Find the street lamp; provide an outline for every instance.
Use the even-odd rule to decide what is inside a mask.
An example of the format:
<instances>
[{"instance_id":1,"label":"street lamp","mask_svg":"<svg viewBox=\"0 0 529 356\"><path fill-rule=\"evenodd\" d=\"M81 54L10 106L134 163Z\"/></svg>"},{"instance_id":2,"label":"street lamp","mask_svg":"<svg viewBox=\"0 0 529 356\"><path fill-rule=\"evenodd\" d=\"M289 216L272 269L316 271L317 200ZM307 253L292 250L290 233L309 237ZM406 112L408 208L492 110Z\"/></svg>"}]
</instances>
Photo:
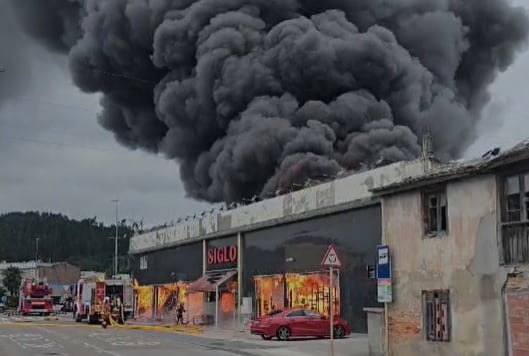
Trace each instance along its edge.
<instances>
[{"instance_id":1,"label":"street lamp","mask_svg":"<svg viewBox=\"0 0 529 356\"><path fill-rule=\"evenodd\" d=\"M114 275L118 275L118 208L119 200L116 199L111 201L116 204L115 205L115 230L114 249Z\"/></svg>"}]
</instances>

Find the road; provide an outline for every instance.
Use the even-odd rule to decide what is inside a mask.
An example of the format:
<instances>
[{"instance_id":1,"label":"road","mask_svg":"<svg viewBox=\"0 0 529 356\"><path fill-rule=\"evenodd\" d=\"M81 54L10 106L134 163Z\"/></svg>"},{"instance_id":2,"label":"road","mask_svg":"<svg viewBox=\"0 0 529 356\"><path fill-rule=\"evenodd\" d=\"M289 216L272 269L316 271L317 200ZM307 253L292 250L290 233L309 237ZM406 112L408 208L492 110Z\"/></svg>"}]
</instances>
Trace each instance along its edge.
<instances>
[{"instance_id":1,"label":"road","mask_svg":"<svg viewBox=\"0 0 529 356\"><path fill-rule=\"evenodd\" d=\"M70 318L63 318L57 321L50 321L40 317L7 317L0 315L0 356L86 356L91 355L110 356L161 356L170 355L203 356L284 356L318 355L327 354L326 347L323 340L285 343L279 342L264 342L258 338L244 339L216 339L178 333L136 330L109 327L105 330L100 326L74 323ZM365 353L350 352L352 346L343 344L347 348L347 353L336 352L336 356L347 355L365 355ZM347 340L339 340L343 343L351 342Z\"/></svg>"}]
</instances>

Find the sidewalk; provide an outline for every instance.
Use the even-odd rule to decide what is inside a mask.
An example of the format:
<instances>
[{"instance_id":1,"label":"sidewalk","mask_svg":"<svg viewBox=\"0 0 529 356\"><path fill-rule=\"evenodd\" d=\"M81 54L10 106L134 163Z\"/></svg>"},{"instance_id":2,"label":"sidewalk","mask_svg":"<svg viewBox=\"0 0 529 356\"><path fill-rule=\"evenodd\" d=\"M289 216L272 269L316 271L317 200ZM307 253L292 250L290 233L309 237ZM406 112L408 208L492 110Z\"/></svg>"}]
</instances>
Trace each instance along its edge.
<instances>
[{"instance_id":1,"label":"sidewalk","mask_svg":"<svg viewBox=\"0 0 529 356\"><path fill-rule=\"evenodd\" d=\"M263 340L258 336L252 335L247 331L226 330L211 328L205 328L201 336L206 338L225 341L238 342L255 345L254 352L261 355L290 356L312 356L310 355L319 356L329 354L330 343L330 339L301 339L284 342L273 340ZM363 334L354 334L346 338L334 340L334 346L335 356L369 356L367 335ZM246 351L253 351L249 347Z\"/></svg>"},{"instance_id":2,"label":"sidewalk","mask_svg":"<svg viewBox=\"0 0 529 356\"><path fill-rule=\"evenodd\" d=\"M244 346L245 351L264 356L319 356L329 354L330 343L329 339L302 339L283 342L276 340L264 340L256 335L251 335L248 329L244 331L226 328L204 327L190 326L192 325L177 326L173 323L165 323L154 321L130 321L129 325L159 328L169 328L175 332L185 334L191 334L214 341L220 341L238 343ZM353 334L348 337L343 339L334 340L334 356L368 356L368 339L366 334ZM195 331L200 329L200 333Z\"/></svg>"}]
</instances>

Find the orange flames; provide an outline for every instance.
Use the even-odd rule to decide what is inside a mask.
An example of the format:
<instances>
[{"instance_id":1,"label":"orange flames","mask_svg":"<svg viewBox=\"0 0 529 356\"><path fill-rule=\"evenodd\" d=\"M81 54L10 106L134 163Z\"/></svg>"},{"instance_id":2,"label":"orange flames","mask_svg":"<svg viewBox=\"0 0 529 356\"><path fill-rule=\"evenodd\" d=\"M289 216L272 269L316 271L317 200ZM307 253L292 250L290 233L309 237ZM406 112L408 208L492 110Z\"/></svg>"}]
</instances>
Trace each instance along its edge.
<instances>
[{"instance_id":1,"label":"orange flames","mask_svg":"<svg viewBox=\"0 0 529 356\"><path fill-rule=\"evenodd\" d=\"M143 317L147 318L151 318L153 315L153 304L154 286L140 286L135 284L135 290L137 297L137 316L141 318Z\"/></svg>"},{"instance_id":2,"label":"orange flames","mask_svg":"<svg viewBox=\"0 0 529 356\"><path fill-rule=\"evenodd\" d=\"M286 274L287 294L288 308L304 308L314 310L326 316L329 316L329 276L324 272L306 274ZM255 277L256 291L259 301L259 316L264 315L275 309L284 309L284 277L281 275L274 276L269 276ZM340 297L339 282L336 275L333 284L333 308L335 316L340 314Z\"/></svg>"},{"instance_id":3,"label":"orange flames","mask_svg":"<svg viewBox=\"0 0 529 356\"><path fill-rule=\"evenodd\" d=\"M158 286L140 286L137 280L133 280L133 284L137 297L137 314L139 318L151 318L155 316L155 309L158 317L173 317L171 312L175 311L178 304L186 302L187 296L188 285L182 282L176 283L166 284Z\"/></svg>"}]
</instances>

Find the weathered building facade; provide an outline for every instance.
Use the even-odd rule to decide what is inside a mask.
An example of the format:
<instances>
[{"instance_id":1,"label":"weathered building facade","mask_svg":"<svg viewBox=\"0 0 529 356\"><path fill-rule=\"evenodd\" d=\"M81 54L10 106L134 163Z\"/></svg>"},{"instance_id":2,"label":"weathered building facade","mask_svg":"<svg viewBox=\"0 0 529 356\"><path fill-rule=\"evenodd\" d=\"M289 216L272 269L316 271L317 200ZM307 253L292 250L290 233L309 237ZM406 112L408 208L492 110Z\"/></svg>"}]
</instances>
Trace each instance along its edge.
<instances>
[{"instance_id":1,"label":"weathered building facade","mask_svg":"<svg viewBox=\"0 0 529 356\"><path fill-rule=\"evenodd\" d=\"M389 354L401 356L412 355L478 355L482 356L505 355L520 356L529 354L529 215L529 145L524 143L500 155L485 157L477 161L444 165L402 183L388 184L373 190L382 200L382 226L383 242L389 246L392 254L393 286L393 302L388 304Z\"/></svg>"},{"instance_id":2,"label":"weathered building facade","mask_svg":"<svg viewBox=\"0 0 529 356\"><path fill-rule=\"evenodd\" d=\"M190 323L200 319L225 321L239 314L258 316L283 307L307 307L326 314L331 310L347 319L355 331L366 332L367 323L363 307L377 305L375 281L367 279L366 268L375 260L376 246L382 242L380 201L369 190L384 184L398 183L422 173L428 165L422 160L410 162L401 162L354 175L227 211L219 211L160 230L135 236L131 239L130 253L139 256L139 273L137 277L146 299L155 301L154 311L170 310L174 304L173 299L184 297L188 306ZM333 301L329 300L329 277L320 264L327 248L331 243L336 245L344 259L344 269L337 274Z\"/></svg>"}]
</instances>

